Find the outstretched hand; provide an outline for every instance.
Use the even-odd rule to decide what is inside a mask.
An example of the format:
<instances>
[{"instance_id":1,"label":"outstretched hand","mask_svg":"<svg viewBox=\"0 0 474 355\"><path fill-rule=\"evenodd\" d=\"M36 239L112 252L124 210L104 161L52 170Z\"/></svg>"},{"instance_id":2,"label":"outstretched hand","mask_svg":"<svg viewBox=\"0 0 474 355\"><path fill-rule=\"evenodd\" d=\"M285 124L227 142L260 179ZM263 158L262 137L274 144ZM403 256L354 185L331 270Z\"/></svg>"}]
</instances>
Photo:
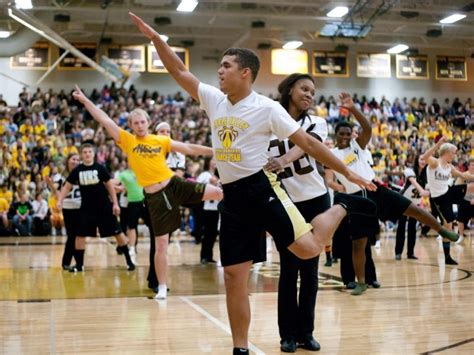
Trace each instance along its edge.
<instances>
[{"instance_id":1,"label":"outstretched hand","mask_svg":"<svg viewBox=\"0 0 474 355\"><path fill-rule=\"evenodd\" d=\"M353 107L354 107L354 103L350 94L346 92L343 92L339 94L339 98L341 102L341 104L344 108L349 109Z\"/></svg>"},{"instance_id":2,"label":"outstretched hand","mask_svg":"<svg viewBox=\"0 0 474 355\"><path fill-rule=\"evenodd\" d=\"M149 39L152 40L160 35L149 25L145 22L139 17L131 12L129 12L129 16L130 16L132 20L140 31L144 35Z\"/></svg>"},{"instance_id":3,"label":"outstretched hand","mask_svg":"<svg viewBox=\"0 0 474 355\"><path fill-rule=\"evenodd\" d=\"M362 188L371 191L375 191L377 190L377 186L372 182L361 177L357 174L351 171L349 171L349 173L346 177L348 180Z\"/></svg>"},{"instance_id":4,"label":"outstretched hand","mask_svg":"<svg viewBox=\"0 0 474 355\"><path fill-rule=\"evenodd\" d=\"M84 104L88 99L85 95L81 90L77 84L75 86L75 91L73 92L73 96L75 100L79 101L80 103Z\"/></svg>"}]
</instances>

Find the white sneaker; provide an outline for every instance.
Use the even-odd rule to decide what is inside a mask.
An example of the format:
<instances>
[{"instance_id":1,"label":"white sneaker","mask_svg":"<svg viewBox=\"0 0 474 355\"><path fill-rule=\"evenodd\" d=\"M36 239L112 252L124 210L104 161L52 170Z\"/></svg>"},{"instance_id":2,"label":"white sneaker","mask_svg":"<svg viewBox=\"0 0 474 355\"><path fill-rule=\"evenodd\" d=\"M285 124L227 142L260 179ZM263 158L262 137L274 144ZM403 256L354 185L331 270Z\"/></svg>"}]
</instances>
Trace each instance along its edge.
<instances>
[{"instance_id":1,"label":"white sneaker","mask_svg":"<svg viewBox=\"0 0 474 355\"><path fill-rule=\"evenodd\" d=\"M381 247L381 243L380 240L377 240L375 244L375 248L378 249L382 248Z\"/></svg>"},{"instance_id":2,"label":"white sneaker","mask_svg":"<svg viewBox=\"0 0 474 355\"><path fill-rule=\"evenodd\" d=\"M458 239L455 243L455 244L459 244L458 245L463 243L464 239L463 235L460 235Z\"/></svg>"},{"instance_id":3,"label":"white sneaker","mask_svg":"<svg viewBox=\"0 0 474 355\"><path fill-rule=\"evenodd\" d=\"M136 251L135 247L129 247L129 255L132 256L136 256Z\"/></svg>"},{"instance_id":4,"label":"white sneaker","mask_svg":"<svg viewBox=\"0 0 474 355\"><path fill-rule=\"evenodd\" d=\"M166 300L167 298L167 287L165 286L159 285L158 293L156 294L154 298L157 300Z\"/></svg>"}]
</instances>

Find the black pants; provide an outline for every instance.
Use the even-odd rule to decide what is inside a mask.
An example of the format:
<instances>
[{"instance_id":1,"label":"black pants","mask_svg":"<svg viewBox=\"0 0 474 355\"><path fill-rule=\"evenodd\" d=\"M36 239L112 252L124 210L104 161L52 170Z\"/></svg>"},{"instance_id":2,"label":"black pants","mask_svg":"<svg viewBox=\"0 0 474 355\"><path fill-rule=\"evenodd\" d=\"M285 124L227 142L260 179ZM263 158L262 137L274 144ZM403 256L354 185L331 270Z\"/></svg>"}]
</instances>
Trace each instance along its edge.
<instances>
[{"instance_id":1,"label":"black pants","mask_svg":"<svg viewBox=\"0 0 474 355\"><path fill-rule=\"evenodd\" d=\"M278 293L278 321L280 336L282 340L286 340L293 339L300 342L305 342L307 338L311 337L314 330L315 309L318 289L318 272L319 256L306 260L299 259L286 248L280 250L280 273ZM294 203L308 223L316 216L326 211L330 206L330 201L329 194L327 194L305 201ZM300 275L300 279L299 296L297 286L298 274Z\"/></svg>"},{"instance_id":2,"label":"black pants","mask_svg":"<svg viewBox=\"0 0 474 355\"><path fill-rule=\"evenodd\" d=\"M396 234L395 255L401 255L403 251L405 240L405 230L407 219L408 217L408 233L407 240L408 238L407 249L407 256L414 256L414 249L416 241L416 225L417 221L414 218L403 215L400 218L398 222L398 226Z\"/></svg>"},{"instance_id":3,"label":"black pants","mask_svg":"<svg viewBox=\"0 0 474 355\"><path fill-rule=\"evenodd\" d=\"M146 199L145 202L145 206L142 217L149 230L150 236L150 240L149 263L149 268L147 278L148 283L148 287L153 288L158 287L158 281L155 268L154 259L156 248L154 231L153 230L150 216L149 211L146 204Z\"/></svg>"},{"instance_id":4,"label":"black pants","mask_svg":"<svg viewBox=\"0 0 474 355\"><path fill-rule=\"evenodd\" d=\"M79 209L64 209L63 207L63 212L64 222L66 229L67 238L66 241L62 259L62 266L67 266L71 265L72 259L74 254L75 246L75 240L77 233L77 229L79 222Z\"/></svg>"},{"instance_id":5,"label":"black pants","mask_svg":"<svg viewBox=\"0 0 474 355\"><path fill-rule=\"evenodd\" d=\"M218 231L219 212L211 210L203 210L202 214L203 222L203 235L204 237L202 241L201 252L201 259L205 259L209 260L209 261L213 259L213 248L217 237Z\"/></svg>"},{"instance_id":6,"label":"black pants","mask_svg":"<svg viewBox=\"0 0 474 355\"><path fill-rule=\"evenodd\" d=\"M313 334L314 325L316 298L318 289L318 272L319 256L306 260L301 260L287 250L280 251L280 276L278 290L278 322L280 335L281 339L294 339L301 342ZM297 286L298 272L301 278L300 283L299 297L297 297Z\"/></svg>"},{"instance_id":7,"label":"black pants","mask_svg":"<svg viewBox=\"0 0 474 355\"><path fill-rule=\"evenodd\" d=\"M202 241L203 233L203 202L200 203L192 206L191 210L192 212L193 217L194 225L193 229L191 233L194 237L197 244L198 244Z\"/></svg>"},{"instance_id":8,"label":"black pants","mask_svg":"<svg viewBox=\"0 0 474 355\"><path fill-rule=\"evenodd\" d=\"M340 271L343 282L346 286L350 282L355 282L355 273L353 265L352 254L352 240L346 236L340 236L336 239L335 237L333 244L337 244L337 255L340 259ZM365 251L366 256L365 271L365 279L367 284L371 284L377 280L376 274L376 270L371 251L371 244L368 240Z\"/></svg>"}]
</instances>

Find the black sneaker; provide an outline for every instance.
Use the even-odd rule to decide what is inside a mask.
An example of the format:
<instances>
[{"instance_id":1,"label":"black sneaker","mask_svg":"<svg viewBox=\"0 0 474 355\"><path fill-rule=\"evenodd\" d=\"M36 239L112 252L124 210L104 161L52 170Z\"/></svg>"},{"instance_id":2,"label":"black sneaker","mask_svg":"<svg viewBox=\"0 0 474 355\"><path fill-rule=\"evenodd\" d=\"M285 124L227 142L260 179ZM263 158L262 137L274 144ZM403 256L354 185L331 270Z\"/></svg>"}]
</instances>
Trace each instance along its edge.
<instances>
[{"instance_id":1,"label":"black sneaker","mask_svg":"<svg viewBox=\"0 0 474 355\"><path fill-rule=\"evenodd\" d=\"M395 256L395 260L401 260L402 259L401 254L396 254Z\"/></svg>"},{"instance_id":2,"label":"black sneaker","mask_svg":"<svg viewBox=\"0 0 474 355\"><path fill-rule=\"evenodd\" d=\"M381 284L377 281L372 281L374 282L370 283L370 287L371 286L374 288L380 288L381 286Z\"/></svg>"},{"instance_id":3,"label":"black sneaker","mask_svg":"<svg viewBox=\"0 0 474 355\"><path fill-rule=\"evenodd\" d=\"M296 341L293 339L285 339L281 341L281 346L280 348L282 352L292 353L296 352L297 347L296 345Z\"/></svg>"},{"instance_id":4,"label":"black sneaker","mask_svg":"<svg viewBox=\"0 0 474 355\"><path fill-rule=\"evenodd\" d=\"M299 347L306 350L313 351L319 351L321 348L320 344L316 340L313 336L309 337L302 342L298 342L298 347Z\"/></svg>"},{"instance_id":5,"label":"black sneaker","mask_svg":"<svg viewBox=\"0 0 474 355\"><path fill-rule=\"evenodd\" d=\"M445 258L445 264L448 265L458 265L458 264L454 259L453 260L451 256L449 256Z\"/></svg>"},{"instance_id":6,"label":"black sneaker","mask_svg":"<svg viewBox=\"0 0 474 355\"><path fill-rule=\"evenodd\" d=\"M414 255L408 255L407 257L408 259L419 260L417 259L419 258Z\"/></svg>"},{"instance_id":7,"label":"black sneaker","mask_svg":"<svg viewBox=\"0 0 474 355\"><path fill-rule=\"evenodd\" d=\"M70 265L62 265L62 269L64 270L68 270L66 271L70 270Z\"/></svg>"},{"instance_id":8,"label":"black sneaker","mask_svg":"<svg viewBox=\"0 0 474 355\"><path fill-rule=\"evenodd\" d=\"M328 259L324 265L324 266L329 267L333 266L332 265L332 260L330 259Z\"/></svg>"},{"instance_id":9,"label":"black sneaker","mask_svg":"<svg viewBox=\"0 0 474 355\"><path fill-rule=\"evenodd\" d=\"M134 264L132 263L133 264L128 264L127 269L129 271L134 271L135 269L136 268Z\"/></svg>"},{"instance_id":10,"label":"black sneaker","mask_svg":"<svg viewBox=\"0 0 474 355\"><path fill-rule=\"evenodd\" d=\"M70 268L69 267L69 272L73 273L82 272L84 271L84 267L82 266L75 265Z\"/></svg>"},{"instance_id":11,"label":"black sneaker","mask_svg":"<svg viewBox=\"0 0 474 355\"><path fill-rule=\"evenodd\" d=\"M372 217L376 215L377 211L376 204L372 201L366 198L361 197L344 193L337 193L334 197L334 204L338 204L342 206L346 211L348 215L357 215L368 216Z\"/></svg>"},{"instance_id":12,"label":"black sneaker","mask_svg":"<svg viewBox=\"0 0 474 355\"><path fill-rule=\"evenodd\" d=\"M357 285L357 283L353 281L351 282L350 282L346 285L346 289L355 289Z\"/></svg>"}]
</instances>

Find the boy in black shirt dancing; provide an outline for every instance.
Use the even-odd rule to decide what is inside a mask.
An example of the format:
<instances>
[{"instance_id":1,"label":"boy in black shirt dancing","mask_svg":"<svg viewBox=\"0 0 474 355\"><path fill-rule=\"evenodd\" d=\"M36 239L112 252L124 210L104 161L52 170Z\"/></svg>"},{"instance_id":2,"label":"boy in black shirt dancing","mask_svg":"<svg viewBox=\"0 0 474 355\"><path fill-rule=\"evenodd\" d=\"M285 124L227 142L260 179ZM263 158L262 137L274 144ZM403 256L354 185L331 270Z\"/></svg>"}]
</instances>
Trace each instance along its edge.
<instances>
[{"instance_id":1,"label":"boy in black shirt dancing","mask_svg":"<svg viewBox=\"0 0 474 355\"><path fill-rule=\"evenodd\" d=\"M111 177L106 168L94 161L95 155L94 147L90 143L86 143L81 146L81 155L82 163L75 168L67 178L66 182L61 190L58 200L58 208L62 208L62 203L64 198L70 191L73 185L78 185L82 197L82 201L79 215L80 221L75 242L75 246L74 257L77 263L76 266L71 267L70 272L82 272L85 247L85 236L96 236L96 230L99 229L99 233L101 238L113 236L117 239L118 249L125 256L129 271L135 270L135 266L130 257L126 237L122 232L116 216L120 215L120 210Z\"/></svg>"}]
</instances>

